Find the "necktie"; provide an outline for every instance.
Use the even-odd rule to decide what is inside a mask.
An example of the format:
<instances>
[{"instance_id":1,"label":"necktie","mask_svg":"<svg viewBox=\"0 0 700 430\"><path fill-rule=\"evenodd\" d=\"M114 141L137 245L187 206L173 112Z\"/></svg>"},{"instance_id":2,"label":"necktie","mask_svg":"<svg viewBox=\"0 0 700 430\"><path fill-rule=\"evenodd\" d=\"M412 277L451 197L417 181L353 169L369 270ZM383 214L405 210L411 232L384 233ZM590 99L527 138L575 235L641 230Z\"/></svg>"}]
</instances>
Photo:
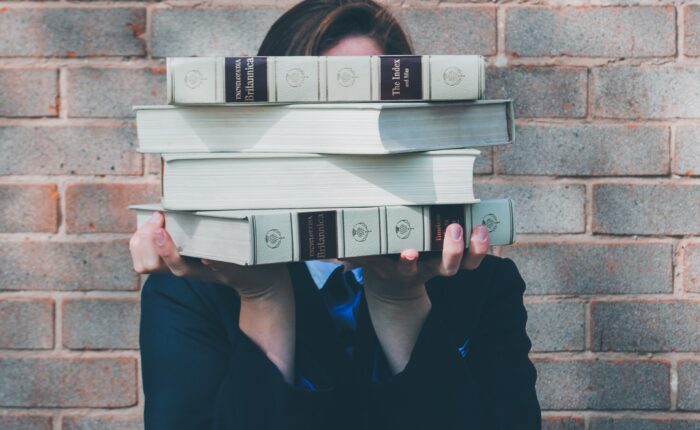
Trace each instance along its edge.
<instances>
[{"instance_id":1,"label":"necktie","mask_svg":"<svg viewBox=\"0 0 700 430\"><path fill-rule=\"evenodd\" d=\"M358 307L360 303L362 291L360 284L352 271L345 271L343 266L339 266L331 274L321 290L322 296L328 310L335 324L336 332L341 343L345 351L349 356L352 355L356 325L356 315Z\"/></svg>"}]
</instances>

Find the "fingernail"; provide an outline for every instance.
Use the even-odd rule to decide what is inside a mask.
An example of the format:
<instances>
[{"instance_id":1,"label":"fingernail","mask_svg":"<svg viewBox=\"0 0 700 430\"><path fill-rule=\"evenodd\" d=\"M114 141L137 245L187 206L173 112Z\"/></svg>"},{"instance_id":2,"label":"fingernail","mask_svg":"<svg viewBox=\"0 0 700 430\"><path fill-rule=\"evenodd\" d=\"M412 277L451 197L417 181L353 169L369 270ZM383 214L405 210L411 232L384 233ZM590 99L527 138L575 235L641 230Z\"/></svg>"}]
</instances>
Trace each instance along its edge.
<instances>
[{"instance_id":1,"label":"fingernail","mask_svg":"<svg viewBox=\"0 0 700 430\"><path fill-rule=\"evenodd\" d=\"M151 217L150 216L149 222L153 222L157 219L158 215L158 212L154 212Z\"/></svg>"},{"instance_id":2,"label":"fingernail","mask_svg":"<svg viewBox=\"0 0 700 430\"><path fill-rule=\"evenodd\" d=\"M459 225L455 225L457 226L452 226L451 231L451 236L453 240L460 240L463 236L463 230L461 226Z\"/></svg>"},{"instance_id":3,"label":"fingernail","mask_svg":"<svg viewBox=\"0 0 700 430\"><path fill-rule=\"evenodd\" d=\"M479 225L475 227L476 231L476 238L480 241L484 241L488 239L488 229L483 225Z\"/></svg>"},{"instance_id":4,"label":"fingernail","mask_svg":"<svg viewBox=\"0 0 700 430\"><path fill-rule=\"evenodd\" d=\"M161 229L159 229L154 232L157 245L162 246L164 245L165 241L165 235L163 230Z\"/></svg>"}]
</instances>

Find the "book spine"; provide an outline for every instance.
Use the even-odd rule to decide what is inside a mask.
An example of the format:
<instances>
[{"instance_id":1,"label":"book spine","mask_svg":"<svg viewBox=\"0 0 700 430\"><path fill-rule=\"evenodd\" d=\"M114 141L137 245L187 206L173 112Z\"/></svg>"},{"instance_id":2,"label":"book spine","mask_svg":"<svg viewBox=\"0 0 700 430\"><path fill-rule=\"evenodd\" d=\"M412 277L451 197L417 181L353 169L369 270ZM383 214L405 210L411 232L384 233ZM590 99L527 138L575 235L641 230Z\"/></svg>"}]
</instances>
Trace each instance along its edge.
<instances>
[{"instance_id":1,"label":"book spine","mask_svg":"<svg viewBox=\"0 0 700 430\"><path fill-rule=\"evenodd\" d=\"M312 211L293 211L289 213L259 214L252 216L253 234L254 264L262 264L319 259L345 258L399 253L403 250L412 248L421 251L442 250L446 226L456 222L464 227L466 245L473 225L484 224L489 230L489 241L491 245L510 245L515 240L512 204L511 199L496 199L470 204L419 206L395 206Z\"/></svg>"},{"instance_id":2,"label":"book spine","mask_svg":"<svg viewBox=\"0 0 700 430\"><path fill-rule=\"evenodd\" d=\"M434 55L430 56L400 55L396 56L342 56L320 57L305 56L273 57L252 56L240 57L173 57L167 59L168 104L200 104L254 102L312 102L333 101L340 102L428 100L476 100L483 97L485 81L485 64L482 55Z\"/></svg>"},{"instance_id":3,"label":"book spine","mask_svg":"<svg viewBox=\"0 0 700 430\"><path fill-rule=\"evenodd\" d=\"M446 227L453 222L457 222L464 227L466 245L473 225L484 224L489 230L489 244L494 245L509 245L515 242L513 208L511 199L495 199L464 205L400 206L357 208L331 210L278 212L252 215L248 217L249 240L240 242L248 244L249 249L242 252L232 252L231 246L221 241L221 235L225 235L226 223L220 218L215 218L218 223L209 225L205 229L201 223L197 233L193 235L191 226L197 224L197 214L189 212L165 211L166 227L182 255L201 258L218 259L238 264L255 265L319 259L328 259L391 254L397 254L406 249L416 249L420 251L438 251L442 249ZM148 221L154 210L150 209L136 208L139 227ZM200 236L217 239L209 242L201 240Z\"/></svg>"}]
</instances>

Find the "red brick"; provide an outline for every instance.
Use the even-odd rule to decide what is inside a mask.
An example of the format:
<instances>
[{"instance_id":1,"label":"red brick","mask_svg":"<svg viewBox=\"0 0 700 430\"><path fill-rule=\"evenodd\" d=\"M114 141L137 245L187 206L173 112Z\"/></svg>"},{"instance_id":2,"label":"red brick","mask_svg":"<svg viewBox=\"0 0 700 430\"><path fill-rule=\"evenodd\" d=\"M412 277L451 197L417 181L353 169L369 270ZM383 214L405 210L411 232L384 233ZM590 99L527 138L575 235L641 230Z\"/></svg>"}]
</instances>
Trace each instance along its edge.
<instances>
[{"instance_id":1,"label":"red brick","mask_svg":"<svg viewBox=\"0 0 700 430\"><path fill-rule=\"evenodd\" d=\"M511 258L516 262L527 285L527 293L538 295L556 294L577 295L616 294L646 294L663 293L670 294L673 290L673 246L669 244L618 243L523 243L501 248L503 256Z\"/></svg>"},{"instance_id":2,"label":"red brick","mask_svg":"<svg viewBox=\"0 0 700 430\"><path fill-rule=\"evenodd\" d=\"M99 416L64 416L62 430L142 430L144 427L142 418L139 416L118 416L101 415Z\"/></svg>"},{"instance_id":3,"label":"red brick","mask_svg":"<svg viewBox=\"0 0 700 430\"><path fill-rule=\"evenodd\" d=\"M145 172L148 174L153 174L160 175L161 171L161 158L159 154L144 154L144 158ZM481 155L480 158L484 158Z\"/></svg>"},{"instance_id":4,"label":"red brick","mask_svg":"<svg viewBox=\"0 0 700 430\"><path fill-rule=\"evenodd\" d=\"M160 198L160 188L158 183L125 183L115 184L85 183L71 184L66 189L66 212L65 216L67 232L72 233L97 232L132 232L136 230L135 212L129 210L128 206L133 204L158 202Z\"/></svg>"},{"instance_id":5,"label":"red brick","mask_svg":"<svg viewBox=\"0 0 700 430\"><path fill-rule=\"evenodd\" d=\"M0 116L9 117L44 117L57 116L59 112L58 87L58 75L56 70L26 69L9 69L0 71Z\"/></svg>"},{"instance_id":6,"label":"red brick","mask_svg":"<svg viewBox=\"0 0 700 430\"><path fill-rule=\"evenodd\" d=\"M63 346L74 349L138 349L138 333L140 313L140 303L137 298L81 299L66 299L62 305Z\"/></svg>"},{"instance_id":7,"label":"red brick","mask_svg":"<svg viewBox=\"0 0 700 430\"><path fill-rule=\"evenodd\" d=\"M52 418L50 416L30 415L22 415L15 414L11 415L0 415L0 428L10 430L53 430Z\"/></svg>"},{"instance_id":8,"label":"red brick","mask_svg":"<svg viewBox=\"0 0 700 430\"><path fill-rule=\"evenodd\" d=\"M59 196L56 184L0 184L0 232L56 232L58 221L58 204Z\"/></svg>"},{"instance_id":9,"label":"red brick","mask_svg":"<svg viewBox=\"0 0 700 430\"><path fill-rule=\"evenodd\" d=\"M691 411L700 411L700 361L681 361L678 365L678 408L682 410ZM700 425L700 419L697 424ZM699 326L696 324L696 329Z\"/></svg>"},{"instance_id":10,"label":"red brick","mask_svg":"<svg viewBox=\"0 0 700 430\"><path fill-rule=\"evenodd\" d=\"M538 7L508 7L506 14L506 49L510 55L529 57L554 56L562 55L592 57L649 57L674 55L676 51L675 9L671 7Z\"/></svg>"},{"instance_id":11,"label":"red brick","mask_svg":"<svg viewBox=\"0 0 700 430\"><path fill-rule=\"evenodd\" d=\"M54 340L53 336L54 308L54 303L52 299L36 298L38 299L12 299L0 300L0 349L49 349L53 347Z\"/></svg>"},{"instance_id":12,"label":"red brick","mask_svg":"<svg viewBox=\"0 0 700 430\"><path fill-rule=\"evenodd\" d=\"M700 91L700 67L680 66L667 67L659 66L617 66L615 67L596 67L591 70L591 111L596 118L636 119L653 119L700 118L700 99L697 95Z\"/></svg>"},{"instance_id":13,"label":"red brick","mask_svg":"<svg viewBox=\"0 0 700 430\"><path fill-rule=\"evenodd\" d=\"M3 382L3 388L0 392L0 406L11 407L126 407L135 405L137 401L137 361L132 358L0 358L0 378Z\"/></svg>"},{"instance_id":14,"label":"red brick","mask_svg":"<svg viewBox=\"0 0 700 430\"><path fill-rule=\"evenodd\" d=\"M486 79L486 98L510 98L514 100L515 116L519 118L539 117L552 118L584 117L586 113L587 95L587 69L580 67L515 67L513 68L488 68Z\"/></svg>"},{"instance_id":15,"label":"red brick","mask_svg":"<svg viewBox=\"0 0 700 430\"><path fill-rule=\"evenodd\" d=\"M145 30L146 8L113 8L85 7L81 8L63 7L5 7L0 16L0 26L3 30L4 37L0 38L0 56L19 57L37 57L46 56L69 57L104 56L136 56L145 54L145 44L141 36Z\"/></svg>"},{"instance_id":16,"label":"red brick","mask_svg":"<svg viewBox=\"0 0 700 430\"><path fill-rule=\"evenodd\" d=\"M151 34L151 53L153 57L254 54L268 29L283 12L282 8L258 7L227 7L207 8L153 8Z\"/></svg>"},{"instance_id":17,"label":"red brick","mask_svg":"<svg viewBox=\"0 0 700 430\"><path fill-rule=\"evenodd\" d=\"M136 69L102 68L87 67L83 68L70 69L68 75L68 116L73 117L134 117L133 105L139 105L165 104L166 82L164 68L154 67Z\"/></svg>"},{"instance_id":18,"label":"red brick","mask_svg":"<svg viewBox=\"0 0 700 430\"><path fill-rule=\"evenodd\" d=\"M552 360L536 360L535 365L538 372L537 391L542 410L649 410L668 409L670 405L670 365L666 362L646 360L587 360L566 361Z\"/></svg>"},{"instance_id":19,"label":"red brick","mask_svg":"<svg viewBox=\"0 0 700 430\"><path fill-rule=\"evenodd\" d=\"M134 290L138 288L138 277L134 271L126 239L125 240L102 242L70 242L44 241L0 242L0 290Z\"/></svg>"},{"instance_id":20,"label":"red brick","mask_svg":"<svg viewBox=\"0 0 700 430\"><path fill-rule=\"evenodd\" d=\"M692 352L700 352L700 304L680 301L652 302L594 302L591 306L591 321L592 350L597 351L644 352L671 352L675 351Z\"/></svg>"},{"instance_id":21,"label":"red brick","mask_svg":"<svg viewBox=\"0 0 700 430\"><path fill-rule=\"evenodd\" d=\"M688 5L684 6L685 23L684 21L685 32L684 36L685 54L688 56L700 56L700 5L695 4L693 5Z\"/></svg>"},{"instance_id":22,"label":"red brick","mask_svg":"<svg viewBox=\"0 0 700 430\"><path fill-rule=\"evenodd\" d=\"M684 276L684 286L686 291L696 293L700 293L700 243L691 243L686 245L683 252Z\"/></svg>"},{"instance_id":23,"label":"red brick","mask_svg":"<svg viewBox=\"0 0 700 430\"><path fill-rule=\"evenodd\" d=\"M686 419L681 413L676 416L667 416L663 418L646 418L618 417L613 418L593 417L590 423L590 430L700 430L700 419L696 419L692 418Z\"/></svg>"},{"instance_id":24,"label":"red brick","mask_svg":"<svg viewBox=\"0 0 700 430\"><path fill-rule=\"evenodd\" d=\"M465 46L471 54L492 55L496 54L496 8L491 6L453 7L442 5L438 7L427 8L423 7L402 7L392 9L392 13L397 17L409 34L421 36L413 38L415 51L420 54L465 54Z\"/></svg>"},{"instance_id":25,"label":"red brick","mask_svg":"<svg viewBox=\"0 0 700 430\"><path fill-rule=\"evenodd\" d=\"M700 219L697 215L697 211L700 206L700 186L687 184L660 183L656 184L614 184L593 184L593 232L611 234L658 235L689 235L700 234Z\"/></svg>"},{"instance_id":26,"label":"red brick","mask_svg":"<svg viewBox=\"0 0 700 430\"><path fill-rule=\"evenodd\" d=\"M542 424L542 430L584 430L584 426L585 424L583 418L579 417L543 417Z\"/></svg>"},{"instance_id":27,"label":"red brick","mask_svg":"<svg viewBox=\"0 0 700 430\"><path fill-rule=\"evenodd\" d=\"M36 126L26 127L14 126L0 127L0 175L108 175L140 175L142 171L142 155L136 152L137 140L136 131L133 126L126 124L122 126Z\"/></svg>"}]
</instances>

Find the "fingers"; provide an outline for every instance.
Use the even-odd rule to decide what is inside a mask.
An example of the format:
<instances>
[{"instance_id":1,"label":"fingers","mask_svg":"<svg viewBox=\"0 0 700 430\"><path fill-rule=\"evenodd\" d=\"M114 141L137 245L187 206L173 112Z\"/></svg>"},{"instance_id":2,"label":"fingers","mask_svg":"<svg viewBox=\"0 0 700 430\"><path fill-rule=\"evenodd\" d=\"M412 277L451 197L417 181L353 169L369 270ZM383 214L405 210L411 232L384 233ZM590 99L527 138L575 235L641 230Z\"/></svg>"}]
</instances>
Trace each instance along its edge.
<instances>
[{"instance_id":1,"label":"fingers","mask_svg":"<svg viewBox=\"0 0 700 430\"><path fill-rule=\"evenodd\" d=\"M409 249L401 252L399 260L397 264L397 268L400 274L404 276L415 276L418 272L418 262L419 252L415 249Z\"/></svg>"},{"instance_id":2,"label":"fingers","mask_svg":"<svg viewBox=\"0 0 700 430\"><path fill-rule=\"evenodd\" d=\"M167 272L168 270L158 254L157 250L153 243L153 237L154 231L162 227L164 220L162 214L155 211L151 218L138 229L132 236L129 243L129 247L133 263L134 270L138 273L142 274L160 272Z\"/></svg>"},{"instance_id":3,"label":"fingers","mask_svg":"<svg viewBox=\"0 0 700 430\"><path fill-rule=\"evenodd\" d=\"M489 244L488 241L488 229L483 225L477 225L473 230L470 240L470 244L467 257L464 262L463 267L468 270L474 270L480 265L485 256L488 251Z\"/></svg>"},{"instance_id":4,"label":"fingers","mask_svg":"<svg viewBox=\"0 0 700 430\"><path fill-rule=\"evenodd\" d=\"M191 276L195 274L196 270L195 266L184 259L179 253L175 244L170 236L164 228L157 228L152 235L154 245L157 253L172 274L182 277L183 276Z\"/></svg>"},{"instance_id":5,"label":"fingers","mask_svg":"<svg viewBox=\"0 0 700 430\"><path fill-rule=\"evenodd\" d=\"M464 251L464 230L459 224L454 223L449 225L446 230L443 243L443 247L441 263L439 267L439 274L443 276L452 276L459 270Z\"/></svg>"}]
</instances>

